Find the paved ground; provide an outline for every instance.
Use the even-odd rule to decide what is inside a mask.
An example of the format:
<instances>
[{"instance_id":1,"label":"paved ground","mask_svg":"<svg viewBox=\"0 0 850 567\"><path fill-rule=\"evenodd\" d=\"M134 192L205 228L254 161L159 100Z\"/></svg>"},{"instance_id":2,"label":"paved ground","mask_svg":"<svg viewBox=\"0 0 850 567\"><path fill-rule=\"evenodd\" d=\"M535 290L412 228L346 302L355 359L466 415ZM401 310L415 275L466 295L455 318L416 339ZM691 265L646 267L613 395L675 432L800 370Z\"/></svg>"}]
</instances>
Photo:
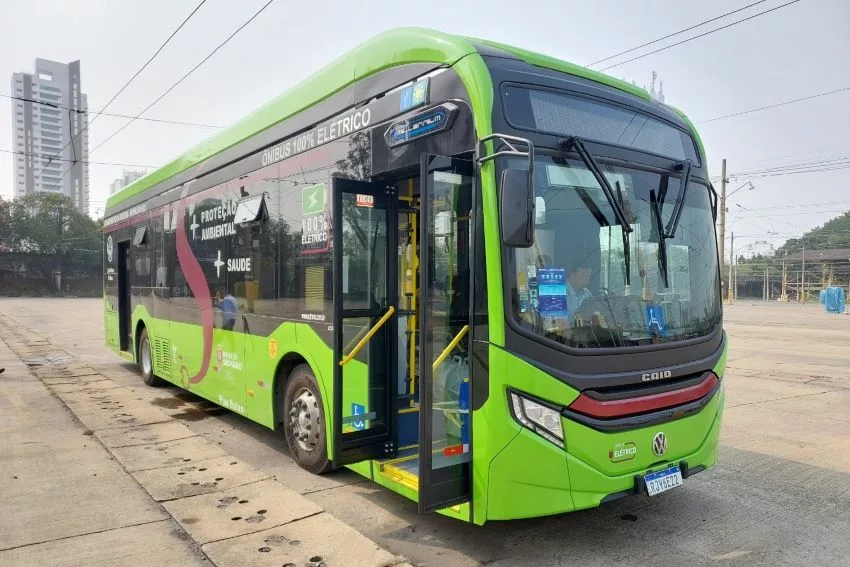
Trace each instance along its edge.
<instances>
[{"instance_id":1,"label":"paved ground","mask_svg":"<svg viewBox=\"0 0 850 567\"><path fill-rule=\"evenodd\" d=\"M594 510L535 520L490 523L480 528L437 516L417 516L414 504L345 470L317 478L297 468L274 433L174 388L146 389L132 367L102 346L101 300L0 300L0 325L5 317L62 349L130 394L132 400L180 420L192 437L175 441L179 454L200 449L184 444L204 442L232 457L250 472L281 485L362 533L395 556L403 556L420 565L770 565L850 565L850 316L828 316L816 306L767 304L743 301L726 309L726 328L732 343L726 383L728 392L720 466L688 480L685 487L654 499L634 497ZM145 540L203 560L190 546L171 545L186 535L169 517L193 519L182 506L202 505L205 495L178 499L158 513L143 499L107 532L112 539L87 543L92 552L122 540L119 529L160 529ZM308 517L259 537L256 533L217 543L206 543L201 549L218 564L272 555L257 550L296 537L285 530L302 522L306 530L321 530L321 523ZM157 435L182 436L186 431L169 424L169 431L142 431L124 447L110 449L119 461L146 464L145 446ZM3 441L0 468L4 476L24 455L29 429L21 427ZM173 497L174 483L150 471L139 470L134 479L158 500ZM10 404L21 410L26 401L6 372L0 380L0 427L11 427L3 418ZM28 504L8 498L5 477L0 484L0 527ZM14 545L25 546L48 538L33 535L35 527L14 527ZM201 521L204 531L183 526L197 542L216 541L218 528ZM206 468L223 467L225 461L207 453ZM0 529L0 549L8 548L6 530ZM59 450L73 442L57 438L54 446ZM41 413L28 417L30 423L42 422ZM110 446L110 436L101 433L100 442ZM126 522L142 526L115 529ZM59 533L47 533L51 539L65 537ZM30 526L46 521L36 516ZM101 521L110 522L107 508ZM52 464L37 470L57 470ZM116 486L115 491L139 490Z\"/></svg>"},{"instance_id":2,"label":"paved ground","mask_svg":"<svg viewBox=\"0 0 850 567\"><path fill-rule=\"evenodd\" d=\"M326 567L355 565L378 567L409 565L405 560L390 553L328 513L322 507L233 455L156 407L184 404L174 398L146 398L103 375L72 344L46 340L23 324L0 314L0 367L5 367L0 387L0 565L12 567L34 565L91 566L228 566L257 565Z\"/></svg>"}]
</instances>

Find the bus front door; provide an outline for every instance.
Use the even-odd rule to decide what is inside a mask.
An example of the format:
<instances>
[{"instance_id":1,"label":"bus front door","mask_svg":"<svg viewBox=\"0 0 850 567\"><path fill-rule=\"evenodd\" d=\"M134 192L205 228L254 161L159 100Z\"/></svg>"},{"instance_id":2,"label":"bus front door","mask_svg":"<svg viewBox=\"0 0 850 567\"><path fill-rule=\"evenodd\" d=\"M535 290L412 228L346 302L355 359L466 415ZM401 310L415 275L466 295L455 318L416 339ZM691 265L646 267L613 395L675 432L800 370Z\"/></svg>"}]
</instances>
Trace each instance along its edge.
<instances>
[{"instance_id":1,"label":"bus front door","mask_svg":"<svg viewBox=\"0 0 850 567\"><path fill-rule=\"evenodd\" d=\"M333 433L332 460L335 466L391 455L395 452L394 439L397 416L396 384L397 330L396 314L398 289L397 272L398 223L397 202L393 189L382 184L335 178L332 183L334 332Z\"/></svg>"},{"instance_id":2,"label":"bus front door","mask_svg":"<svg viewBox=\"0 0 850 567\"><path fill-rule=\"evenodd\" d=\"M471 468L469 347L471 343L470 328L470 222L473 188L472 163L462 159L423 154L421 167L420 252L421 295L419 326L421 364L419 397L420 405L419 482L418 506L421 514L468 501L470 493Z\"/></svg>"}]
</instances>

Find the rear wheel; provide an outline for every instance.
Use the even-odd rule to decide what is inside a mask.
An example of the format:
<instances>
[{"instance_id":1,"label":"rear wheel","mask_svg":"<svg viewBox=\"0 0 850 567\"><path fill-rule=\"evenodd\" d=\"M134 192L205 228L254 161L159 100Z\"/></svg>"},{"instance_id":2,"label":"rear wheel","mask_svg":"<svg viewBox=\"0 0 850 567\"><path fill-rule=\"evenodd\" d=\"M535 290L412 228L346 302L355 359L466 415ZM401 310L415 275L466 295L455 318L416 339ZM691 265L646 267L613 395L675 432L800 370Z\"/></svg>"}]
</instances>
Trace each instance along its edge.
<instances>
[{"instance_id":1,"label":"rear wheel","mask_svg":"<svg viewBox=\"0 0 850 567\"><path fill-rule=\"evenodd\" d=\"M286 382L281 419L288 447L293 457L301 467L315 474L327 472L331 467L327 451L325 420L321 395L315 377L307 364L302 364L293 369Z\"/></svg>"},{"instance_id":2,"label":"rear wheel","mask_svg":"<svg viewBox=\"0 0 850 567\"><path fill-rule=\"evenodd\" d=\"M152 352L150 341L147 330L143 327L139 340L137 352L137 362L144 381L148 386L157 387L162 386L165 382L160 378L155 376L153 367Z\"/></svg>"}]
</instances>

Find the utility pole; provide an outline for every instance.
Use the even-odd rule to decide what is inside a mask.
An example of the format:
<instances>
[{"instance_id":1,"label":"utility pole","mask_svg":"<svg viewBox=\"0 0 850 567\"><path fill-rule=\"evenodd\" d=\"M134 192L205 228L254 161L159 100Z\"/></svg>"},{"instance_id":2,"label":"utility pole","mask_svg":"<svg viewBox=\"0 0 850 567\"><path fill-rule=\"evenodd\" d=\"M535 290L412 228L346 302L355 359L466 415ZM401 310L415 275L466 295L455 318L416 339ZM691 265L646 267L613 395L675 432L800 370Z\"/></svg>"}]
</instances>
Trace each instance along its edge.
<instances>
[{"instance_id":1,"label":"utility pole","mask_svg":"<svg viewBox=\"0 0 850 567\"><path fill-rule=\"evenodd\" d=\"M784 302L788 302L787 293L787 266L786 261L787 260L783 259L782 269L782 273L781 292L780 301Z\"/></svg>"},{"instance_id":2,"label":"utility pole","mask_svg":"<svg viewBox=\"0 0 850 567\"><path fill-rule=\"evenodd\" d=\"M720 186L719 235L718 241L719 251L719 256L721 264L721 271L725 256L725 234L726 212L726 185L727 181L726 176L726 160L725 157L722 161L722 166ZM732 285L730 281L728 285Z\"/></svg>"},{"instance_id":3,"label":"utility pole","mask_svg":"<svg viewBox=\"0 0 850 567\"><path fill-rule=\"evenodd\" d=\"M730 253L729 273L728 288L728 301L729 305L732 305L733 295L733 275L734 253L734 233L731 234Z\"/></svg>"},{"instance_id":4,"label":"utility pole","mask_svg":"<svg viewBox=\"0 0 850 567\"><path fill-rule=\"evenodd\" d=\"M767 301L767 287L768 281L767 270L765 267L765 270L763 278L763 301Z\"/></svg>"},{"instance_id":5,"label":"utility pole","mask_svg":"<svg viewBox=\"0 0 850 567\"><path fill-rule=\"evenodd\" d=\"M806 257L805 242L803 238L802 243L802 260L801 283L800 302L803 303L806 301L805 290L805 279Z\"/></svg>"}]
</instances>

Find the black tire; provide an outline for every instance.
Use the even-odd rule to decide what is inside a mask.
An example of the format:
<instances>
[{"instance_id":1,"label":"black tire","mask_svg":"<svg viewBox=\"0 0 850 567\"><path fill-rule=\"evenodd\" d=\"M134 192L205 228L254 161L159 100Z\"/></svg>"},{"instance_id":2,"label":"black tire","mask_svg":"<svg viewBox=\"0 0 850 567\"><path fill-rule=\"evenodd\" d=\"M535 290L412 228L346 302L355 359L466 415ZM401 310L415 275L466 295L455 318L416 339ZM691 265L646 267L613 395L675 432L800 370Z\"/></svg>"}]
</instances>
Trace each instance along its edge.
<instances>
[{"instance_id":1,"label":"black tire","mask_svg":"<svg viewBox=\"0 0 850 567\"><path fill-rule=\"evenodd\" d=\"M302 364L293 369L286 380L282 406L279 410L280 420L291 455L299 466L314 474L321 474L330 470L333 466L328 458L326 436L326 423L321 394L313 372L307 364Z\"/></svg>"},{"instance_id":2,"label":"black tire","mask_svg":"<svg viewBox=\"0 0 850 567\"><path fill-rule=\"evenodd\" d=\"M148 335L147 330L143 328L140 335L137 348L137 355L136 360L141 374L146 385L153 387L159 387L164 385L165 381L158 377L154 374L153 359L153 352Z\"/></svg>"}]
</instances>

